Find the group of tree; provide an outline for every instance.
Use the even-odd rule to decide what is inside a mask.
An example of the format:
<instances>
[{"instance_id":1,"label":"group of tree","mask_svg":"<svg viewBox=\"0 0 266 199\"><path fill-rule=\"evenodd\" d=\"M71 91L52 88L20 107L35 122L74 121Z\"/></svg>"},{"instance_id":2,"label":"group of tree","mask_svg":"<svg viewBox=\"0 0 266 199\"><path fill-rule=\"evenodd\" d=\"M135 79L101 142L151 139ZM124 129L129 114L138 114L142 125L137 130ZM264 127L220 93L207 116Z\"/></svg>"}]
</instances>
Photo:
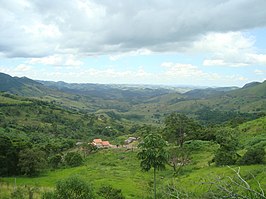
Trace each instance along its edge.
<instances>
[{"instance_id":1,"label":"group of tree","mask_svg":"<svg viewBox=\"0 0 266 199\"><path fill-rule=\"evenodd\" d=\"M55 151L55 152L48 150L42 150L46 148L39 147L23 139L19 139L18 137L13 138L13 139L7 136L0 135L0 176L26 175L29 176L36 176L40 174L40 172L46 169L53 168L65 167L67 166L72 167L81 165L83 161L81 154L77 152L73 152Z\"/></svg>"},{"instance_id":2,"label":"group of tree","mask_svg":"<svg viewBox=\"0 0 266 199\"><path fill-rule=\"evenodd\" d=\"M164 169L166 164L172 166L176 175L182 166L189 163L189 152L185 145L186 141L209 138L213 142L217 143L219 146L214 155L213 161L218 166L239 164L237 165L260 164L264 163L265 151L263 146L250 147L244 155L240 156L238 153L239 147L238 134L236 130L229 127L221 126L223 127L210 128L216 131L205 137L203 133L210 133L210 130L205 130L208 128L201 125L193 119L181 114L176 113L172 113L165 119L165 127L162 132L155 130L148 126L143 127L142 130L144 137L139 146L138 158L141 160L140 165L143 171L148 171L153 167L154 181L154 198L156 198L156 172L159 170ZM165 140L167 140L170 144L169 146ZM179 168L177 171L177 164Z\"/></svg>"}]
</instances>

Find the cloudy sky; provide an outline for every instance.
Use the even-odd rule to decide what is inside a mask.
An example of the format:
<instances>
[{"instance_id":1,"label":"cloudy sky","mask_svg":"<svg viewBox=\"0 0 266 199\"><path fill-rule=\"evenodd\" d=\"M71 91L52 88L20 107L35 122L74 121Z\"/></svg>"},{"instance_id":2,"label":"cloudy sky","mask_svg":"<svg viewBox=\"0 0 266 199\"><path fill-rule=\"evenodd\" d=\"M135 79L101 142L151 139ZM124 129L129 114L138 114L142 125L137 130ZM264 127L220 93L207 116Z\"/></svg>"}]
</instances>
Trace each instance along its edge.
<instances>
[{"instance_id":1,"label":"cloudy sky","mask_svg":"<svg viewBox=\"0 0 266 199\"><path fill-rule=\"evenodd\" d=\"M262 81L266 79L266 0L148 0L144 1L128 0L20 0L0 0L0 71L15 76L26 76L33 79L85 83L112 83L186 85L217 86L241 86L248 82L255 81Z\"/></svg>"}]
</instances>

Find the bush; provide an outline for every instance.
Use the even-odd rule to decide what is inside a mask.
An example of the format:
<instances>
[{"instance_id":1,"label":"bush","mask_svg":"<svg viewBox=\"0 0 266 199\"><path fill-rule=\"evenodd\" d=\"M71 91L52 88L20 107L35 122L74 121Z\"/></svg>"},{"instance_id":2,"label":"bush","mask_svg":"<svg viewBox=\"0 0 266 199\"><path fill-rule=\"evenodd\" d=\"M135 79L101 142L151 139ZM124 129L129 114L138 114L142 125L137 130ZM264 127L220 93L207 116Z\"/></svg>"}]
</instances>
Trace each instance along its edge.
<instances>
[{"instance_id":1,"label":"bush","mask_svg":"<svg viewBox=\"0 0 266 199\"><path fill-rule=\"evenodd\" d=\"M62 158L60 154L57 154L49 158L49 164L52 168L57 169L55 168L59 168L59 167L62 162Z\"/></svg>"},{"instance_id":2,"label":"bush","mask_svg":"<svg viewBox=\"0 0 266 199\"><path fill-rule=\"evenodd\" d=\"M265 151L263 147L253 147L249 149L243 156L239 161L239 164L243 165L260 164L264 163Z\"/></svg>"},{"instance_id":3,"label":"bush","mask_svg":"<svg viewBox=\"0 0 266 199\"><path fill-rule=\"evenodd\" d=\"M83 180L75 176L73 176L61 181L59 181L56 186L56 190L55 193L56 199L95 199L92 186L87 183Z\"/></svg>"},{"instance_id":4,"label":"bush","mask_svg":"<svg viewBox=\"0 0 266 199\"><path fill-rule=\"evenodd\" d=\"M42 196L42 199L56 199L56 196L54 192L44 192Z\"/></svg>"},{"instance_id":5,"label":"bush","mask_svg":"<svg viewBox=\"0 0 266 199\"><path fill-rule=\"evenodd\" d=\"M18 188L14 190L15 191L11 193L11 197L9 198L14 199L22 199L26 198L26 194L24 190L20 188Z\"/></svg>"},{"instance_id":6,"label":"bush","mask_svg":"<svg viewBox=\"0 0 266 199\"><path fill-rule=\"evenodd\" d=\"M71 152L67 153L65 157L65 161L66 165L73 167L80 166L82 164L83 160L82 156L79 153L75 152Z\"/></svg>"},{"instance_id":7,"label":"bush","mask_svg":"<svg viewBox=\"0 0 266 199\"><path fill-rule=\"evenodd\" d=\"M20 167L21 171L21 173L26 175L29 176L33 176L38 175L41 171L41 170L45 168L46 165L45 154L44 152L37 149L26 149L19 152L19 162L18 166Z\"/></svg>"},{"instance_id":8,"label":"bush","mask_svg":"<svg viewBox=\"0 0 266 199\"><path fill-rule=\"evenodd\" d=\"M98 192L98 196L99 195L106 199L125 199L125 198L122 194L122 193L121 189L116 189L110 186L102 186Z\"/></svg>"}]
</instances>

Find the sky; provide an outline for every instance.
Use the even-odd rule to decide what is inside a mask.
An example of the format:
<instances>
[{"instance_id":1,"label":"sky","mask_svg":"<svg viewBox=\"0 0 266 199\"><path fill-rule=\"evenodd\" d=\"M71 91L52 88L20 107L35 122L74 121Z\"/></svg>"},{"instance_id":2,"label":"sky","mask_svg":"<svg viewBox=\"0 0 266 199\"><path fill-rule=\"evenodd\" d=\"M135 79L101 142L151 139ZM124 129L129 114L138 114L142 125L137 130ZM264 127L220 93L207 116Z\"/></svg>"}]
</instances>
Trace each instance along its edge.
<instances>
[{"instance_id":1,"label":"sky","mask_svg":"<svg viewBox=\"0 0 266 199\"><path fill-rule=\"evenodd\" d=\"M263 82L266 78L266 0L148 0L144 1L128 0L20 0L0 0L0 72L19 77L25 76L37 80L62 81L73 83L135 84L182 85L207 86L242 86L249 82L256 81Z\"/></svg>"}]
</instances>

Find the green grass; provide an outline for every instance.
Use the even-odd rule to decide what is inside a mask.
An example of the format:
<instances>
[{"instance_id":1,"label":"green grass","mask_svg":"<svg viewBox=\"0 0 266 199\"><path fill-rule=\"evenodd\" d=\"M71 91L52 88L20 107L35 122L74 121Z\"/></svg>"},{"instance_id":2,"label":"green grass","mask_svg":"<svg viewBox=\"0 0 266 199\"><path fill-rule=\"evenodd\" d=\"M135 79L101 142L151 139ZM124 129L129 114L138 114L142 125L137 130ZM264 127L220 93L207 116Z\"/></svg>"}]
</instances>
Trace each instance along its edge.
<instances>
[{"instance_id":1,"label":"green grass","mask_svg":"<svg viewBox=\"0 0 266 199\"><path fill-rule=\"evenodd\" d=\"M34 186L47 187L54 187L57 181L68 177L72 175L77 175L83 178L94 185L96 190L103 185L110 185L116 188L122 189L122 191L127 198L142 198L148 194L149 186L149 181L152 180L152 172L145 172L145 173L140 170L139 163L136 157L136 153L131 151L125 151L125 149L115 149L113 150L103 150L96 153L87 157L86 161L84 165L79 167L63 169L52 171L47 172L41 176L35 178L21 177L17 177L16 180L18 185L23 185L25 184ZM13 184L14 178L7 178L4 180Z\"/></svg>"},{"instance_id":2,"label":"green grass","mask_svg":"<svg viewBox=\"0 0 266 199\"><path fill-rule=\"evenodd\" d=\"M24 177L17 177L16 179L17 185L24 185L42 187L42 189L53 188L58 180L64 179L70 176L75 175L79 176L88 182L92 183L96 191L103 185L110 185L121 190L127 199L140 198L146 198L152 195L152 187L153 175L152 171L146 172L142 172L139 165L139 161L136 156L136 151L126 151L126 149L104 149L87 157L84 165L79 167L62 169L46 172L39 177L32 178ZM227 167L208 166L208 161L212 156L212 152L217 146L208 142L198 141L198 148L194 146L194 151L192 154L192 160L189 165L185 166L175 178L173 175L173 170L167 166L166 170L158 172L157 178L159 191L163 189L163 187L174 182L179 188L188 192L193 192L195 196L200 196L202 193L207 191L208 186L202 184L204 182L214 180L218 176L232 176L234 173ZM254 165L250 166L241 166L241 173L248 181L252 185L256 186L256 179L260 182L262 186L266 186L266 169L264 165ZM4 178L4 181L14 185L14 178ZM253 180L252 174L257 177Z\"/></svg>"},{"instance_id":3,"label":"green grass","mask_svg":"<svg viewBox=\"0 0 266 199\"><path fill-rule=\"evenodd\" d=\"M17 105L24 104L28 104L32 103L32 102L24 100L24 101L17 97L19 99L14 98L16 97L12 98L0 95L0 104L3 105Z\"/></svg>"}]
</instances>

